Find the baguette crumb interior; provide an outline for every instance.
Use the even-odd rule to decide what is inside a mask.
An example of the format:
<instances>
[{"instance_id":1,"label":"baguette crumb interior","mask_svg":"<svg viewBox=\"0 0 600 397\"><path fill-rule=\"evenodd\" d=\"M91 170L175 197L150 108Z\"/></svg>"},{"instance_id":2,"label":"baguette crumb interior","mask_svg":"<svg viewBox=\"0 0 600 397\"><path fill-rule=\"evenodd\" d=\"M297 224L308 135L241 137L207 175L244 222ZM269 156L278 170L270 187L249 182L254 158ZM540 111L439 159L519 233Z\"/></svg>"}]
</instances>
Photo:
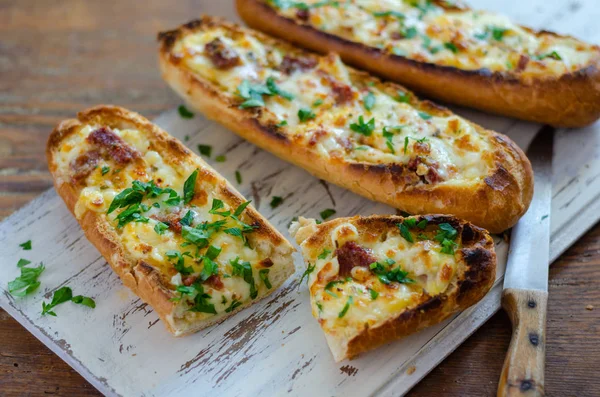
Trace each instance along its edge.
<instances>
[{"instance_id":1,"label":"baguette crumb interior","mask_svg":"<svg viewBox=\"0 0 600 397\"><path fill-rule=\"evenodd\" d=\"M293 273L292 247L235 189L214 170L175 139L137 114L118 107L100 106L80 113L78 119L64 121L51 134L48 145L48 159L57 190L80 223L89 240L98 248L126 285L154 308L172 333L180 335L198 330L237 312L272 292Z\"/></svg>"},{"instance_id":2,"label":"baguette crumb interior","mask_svg":"<svg viewBox=\"0 0 600 397\"><path fill-rule=\"evenodd\" d=\"M307 267L306 272L313 316L317 318L336 361L352 358L363 352L440 322L459 310L464 309L477 302L488 292L495 278L496 259L493 242L487 232L468 223L444 215L430 215L417 217L380 216L341 218L317 225L314 220L301 218L290 226L290 232L299 244Z\"/></svg>"}]
</instances>

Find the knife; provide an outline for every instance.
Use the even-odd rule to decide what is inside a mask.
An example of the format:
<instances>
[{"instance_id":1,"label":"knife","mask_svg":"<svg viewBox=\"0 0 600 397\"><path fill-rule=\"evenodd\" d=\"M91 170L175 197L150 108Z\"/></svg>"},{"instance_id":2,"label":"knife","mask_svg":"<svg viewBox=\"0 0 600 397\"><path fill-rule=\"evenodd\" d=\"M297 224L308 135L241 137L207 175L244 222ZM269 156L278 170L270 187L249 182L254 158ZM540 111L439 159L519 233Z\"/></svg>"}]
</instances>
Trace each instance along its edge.
<instances>
[{"instance_id":1,"label":"knife","mask_svg":"<svg viewBox=\"0 0 600 397\"><path fill-rule=\"evenodd\" d=\"M546 313L548 293L550 218L552 186L552 162L554 130L550 128L543 128L530 145L527 154L534 172L534 195L529 209L512 229L510 248L504 279L504 287L502 295L502 306L510 317L513 328L512 338L504 363L498 389L497 396L544 396L545 343L546 335Z\"/></svg>"}]
</instances>

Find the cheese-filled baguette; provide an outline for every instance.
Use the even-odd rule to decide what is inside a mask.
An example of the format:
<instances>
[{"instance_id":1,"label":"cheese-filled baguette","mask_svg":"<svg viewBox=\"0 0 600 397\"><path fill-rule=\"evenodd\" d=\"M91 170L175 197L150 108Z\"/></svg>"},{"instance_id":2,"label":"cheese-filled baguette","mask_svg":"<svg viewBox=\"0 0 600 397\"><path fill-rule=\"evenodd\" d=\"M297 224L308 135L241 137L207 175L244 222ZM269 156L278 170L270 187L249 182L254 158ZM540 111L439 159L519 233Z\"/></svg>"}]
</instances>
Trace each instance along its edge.
<instances>
[{"instance_id":1,"label":"cheese-filled baguette","mask_svg":"<svg viewBox=\"0 0 600 397\"><path fill-rule=\"evenodd\" d=\"M248 140L286 160L304 168L313 174L371 199L385 203L412 214L441 213L453 214L494 232L500 232L512 226L527 209L532 196L532 173L530 163L521 150L508 137L482 128L429 101L421 101L402 86L385 82L345 66L336 55L318 56L251 30L210 17L203 17L176 30L160 34L160 63L164 80L194 107Z\"/></svg>"},{"instance_id":2,"label":"cheese-filled baguette","mask_svg":"<svg viewBox=\"0 0 600 397\"><path fill-rule=\"evenodd\" d=\"M346 0L334 1L308 0L300 2L281 0L237 0L237 9L242 19L252 27L318 52L337 52L345 62L403 84L432 98L512 117L559 126L578 127L592 123L600 117L600 47L548 31L536 31L516 24L506 17L487 12L469 9L455 1L435 0Z\"/></svg>"},{"instance_id":3,"label":"cheese-filled baguette","mask_svg":"<svg viewBox=\"0 0 600 397\"><path fill-rule=\"evenodd\" d=\"M290 231L300 245L307 268L306 272L312 312L322 328L331 351L336 361L352 358L361 353L443 321L451 315L476 303L489 291L495 279L496 259L493 241L485 230L450 216L437 215L412 217L382 216L340 218L317 225L314 220L301 218L290 226Z\"/></svg>"},{"instance_id":4,"label":"cheese-filled baguette","mask_svg":"<svg viewBox=\"0 0 600 397\"><path fill-rule=\"evenodd\" d=\"M170 332L177 336L199 330L232 315L274 291L294 272L291 254L294 249L286 239L264 218L218 173L174 138L138 114L113 106L98 106L79 113L78 118L62 121L50 135L47 146L48 163L57 191L79 222L87 238L100 252L126 285L144 301L153 307Z\"/></svg>"}]
</instances>

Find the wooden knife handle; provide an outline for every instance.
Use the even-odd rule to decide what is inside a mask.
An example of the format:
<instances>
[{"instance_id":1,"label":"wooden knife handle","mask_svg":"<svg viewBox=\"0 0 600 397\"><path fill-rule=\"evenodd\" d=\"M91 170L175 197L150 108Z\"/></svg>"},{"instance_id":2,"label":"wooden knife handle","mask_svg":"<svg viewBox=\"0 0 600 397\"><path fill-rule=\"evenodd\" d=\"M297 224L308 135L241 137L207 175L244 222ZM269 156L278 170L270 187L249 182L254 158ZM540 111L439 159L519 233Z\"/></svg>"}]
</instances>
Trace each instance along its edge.
<instances>
[{"instance_id":1,"label":"wooden knife handle","mask_svg":"<svg viewBox=\"0 0 600 397\"><path fill-rule=\"evenodd\" d=\"M505 359L499 384L497 397L531 397L544 396L545 341L546 337L546 313L548 293L543 291L522 290L514 289L505 289L502 296L502 306L510 317L513 327L512 339Z\"/></svg>"}]
</instances>

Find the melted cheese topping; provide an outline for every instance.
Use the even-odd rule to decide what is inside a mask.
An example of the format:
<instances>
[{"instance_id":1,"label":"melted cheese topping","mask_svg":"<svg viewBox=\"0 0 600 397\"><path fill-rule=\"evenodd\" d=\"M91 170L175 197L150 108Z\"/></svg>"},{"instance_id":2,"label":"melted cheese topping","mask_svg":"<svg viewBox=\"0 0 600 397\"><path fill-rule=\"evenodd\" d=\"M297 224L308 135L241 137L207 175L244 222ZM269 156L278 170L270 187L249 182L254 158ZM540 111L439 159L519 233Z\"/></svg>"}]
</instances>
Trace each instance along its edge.
<instances>
[{"instance_id":1,"label":"melted cheese topping","mask_svg":"<svg viewBox=\"0 0 600 397\"><path fill-rule=\"evenodd\" d=\"M358 0L336 1L306 0L306 7L298 6L286 1L268 1L282 15L344 39L380 49L384 52L423 62L469 70L485 69L494 72L506 72L524 77L545 76L549 75L558 76L585 68L592 61L599 58L600 48L569 37L558 37L550 33L536 33L514 23L504 16L456 7L443 8L428 0Z\"/></svg>"},{"instance_id":2,"label":"melted cheese topping","mask_svg":"<svg viewBox=\"0 0 600 397\"><path fill-rule=\"evenodd\" d=\"M410 93L395 88L376 79L354 78L354 74L334 55L317 58L306 54L290 53L281 48L267 45L248 33L233 32L222 26L186 35L173 46L172 56L193 72L216 85L230 98L244 107L247 97L242 99L240 90L243 84L258 85L264 89L269 78L283 94L262 94L262 123L271 126L290 138L295 144L304 146L325 158L361 164L402 164L408 166L407 185L442 183L450 184L478 181L486 176L494 165L488 131L480 132L469 122L451 113L435 111L431 114L421 109ZM217 39L229 50L239 56L239 64L223 69L214 64L205 48L210 43ZM303 68L293 68L291 72L285 70L286 58L310 60L313 65ZM248 108L247 112L253 112L255 108Z\"/></svg>"},{"instance_id":3,"label":"melted cheese topping","mask_svg":"<svg viewBox=\"0 0 600 397\"><path fill-rule=\"evenodd\" d=\"M348 222L335 228L331 234L331 242L319 247L304 247L303 254L307 262L316 266L308 277L313 317L318 319L326 335L334 336L336 340L349 340L368 327L376 327L398 316L406 309L411 309L429 298L446 292L457 279L458 261L461 255L457 246L454 254L444 253L440 242L434 240L438 227L432 224L422 230L418 229L411 230L414 242L407 241L400 233L398 229L389 231L381 235L360 234L355 226ZM382 282L376 269L359 266L353 268L349 277L339 276L340 266L337 255L336 247L340 247L349 242L353 242L366 251L385 268L385 273L399 269L407 273L408 282L401 283L393 281L388 284Z\"/></svg>"},{"instance_id":4,"label":"melted cheese topping","mask_svg":"<svg viewBox=\"0 0 600 397\"><path fill-rule=\"evenodd\" d=\"M133 263L145 262L159 271L164 283L174 290L190 277L197 278L205 267L195 254L205 254L205 248L199 250L184 239L181 233L170 227L159 234L155 229L160 220L172 216L177 221L191 210L192 228L205 222L225 221L221 228L210 236L210 245L222 250L214 261L218 267L218 274L223 287L216 288L211 284L203 284L204 292L210 295L206 303L213 304L217 314L228 311L234 301L243 304L252 299L250 284L240 275L233 276L232 261L239 257L239 262L249 262L257 291L262 296L268 289L258 273L264 268L260 262L268 257L251 248L241 237L225 233L224 229L240 227L240 223L233 218L209 213L214 199L222 199L224 206L218 212L236 210L227 204L227 199L215 196L215 178L201 170L196 182L194 198L187 204L182 201L175 205L165 203L169 196L164 194L154 198L145 197L141 202L147 209L141 211L144 222L130 221L122 227L118 226L118 217L126 208L106 214L115 197L135 181L146 182L154 181L160 188L171 188L182 198L185 180L194 172L196 166L188 162L170 162L154 149L144 134L136 130L127 130L110 129L130 147L138 151L142 157L126 165L119 165L108 156L104 156L86 178L75 208L75 215L79 220L89 210L106 219L118 235L127 255ZM63 141L56 154L57 174L70 178L74 175L73 164L78 157L97 149L85 139L100 126L87 125ZM193 313L186 310L193 305L194 293L184 295L175 311L176 316L192 317L196 320L214 315L209 313ZM169 257L169 251L190 254L183 256L183 265L192 269L190 274L183 275L174 268L178 258ZM72 183L68 180L60 182Z\"/></svg>"}]
</instances>

